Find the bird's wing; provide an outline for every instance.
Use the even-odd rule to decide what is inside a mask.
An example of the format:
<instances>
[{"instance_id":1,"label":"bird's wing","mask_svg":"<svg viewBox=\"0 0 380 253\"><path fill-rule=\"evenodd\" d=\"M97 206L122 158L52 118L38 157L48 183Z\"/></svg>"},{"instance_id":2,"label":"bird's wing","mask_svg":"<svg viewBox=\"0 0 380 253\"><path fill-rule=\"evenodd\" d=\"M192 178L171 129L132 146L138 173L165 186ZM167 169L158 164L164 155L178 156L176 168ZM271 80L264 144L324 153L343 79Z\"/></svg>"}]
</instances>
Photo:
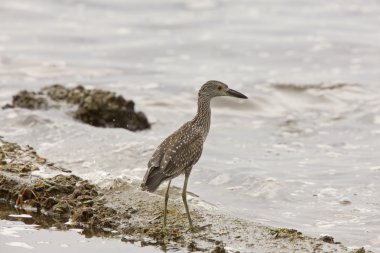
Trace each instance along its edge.
<instances>
[{"instance_id":1,"label":"bird's wing","mask_svg":"<svg viewBox=\"0 0 380 253\"><path fill-rule=\"evenodd\" d=\"M203 145L203 138L201 134L193 134L192 136L188 136L178 140L174 143L170 147L165 153L161 160L160 165L160 170L166 175L170 177L172 176L176 176L182 173L187 169L193 166L199 159L202 153Z\"/></svg>"},{"instance_id":2,"label":"bird's wing","mask_svg":"<svg viewBox=\"0 0 380 253\"><path fill-rule=\"evenodd\" d=\"M174 140L178 139L177 135L178 135L179 131L178 130L166 138L155 150L151 158L148 163L148 168L156 167L160 167L161 159L162 161L163 157L168 150L169 149L173 146Z\"/></svg>"},{"instance_id":3,"label":"bird's wing","mask_svg":"<svg viewBox=\"0 0 380 253\"><path fill-rule=\"evenodd\" d=\"M188 122L184 124L180 127L180 128L169 136L157 147L148 163L148 168L156 167L160 167L162 161L165 154L172 149L177 146L178 143L182 141L186 141L188 139L182 137L183 133L188 132L188 131L191 127L189 122Z\"/></svg>"}]
</instances>

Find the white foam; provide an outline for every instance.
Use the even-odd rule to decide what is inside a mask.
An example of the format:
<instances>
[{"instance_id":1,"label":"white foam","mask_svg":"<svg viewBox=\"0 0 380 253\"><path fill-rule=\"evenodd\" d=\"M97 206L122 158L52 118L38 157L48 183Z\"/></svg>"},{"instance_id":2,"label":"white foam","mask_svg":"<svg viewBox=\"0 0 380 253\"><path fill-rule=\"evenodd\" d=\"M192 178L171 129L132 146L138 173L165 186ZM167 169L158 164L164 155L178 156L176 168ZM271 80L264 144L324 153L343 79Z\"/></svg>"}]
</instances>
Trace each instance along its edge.
<instances>
[{"instance_id":1,"label":"white foam","mask_svg":"<svg viewBox=\"0 0 380 253\"><path fill-rule=\"evenodd\" d=\"M26 243L22 242L8 242L4 244L6 244L6 245L14 247L18 247L28 249L33 249L35 248Z\"/></svg>"},{"instance_id":2,"label":"white foam","mask_svg":"<svg viewBox=\"0 0 380 253\"><path fill-rule=\"evenodd\" d=\"M211 185L220 185L225 184L230 181L231 177L227 174L223 174L219 175L213 179L208 183Z\"/></svg>"},{"instance_id":3,"label":"white foam","mask_svg":"<svg viewBox=\"0 0 380 253\"><path fill-rule=\"evenodd\" d=\"M28 214L11 214L7 216L10 216L8 217L23 218L32 218L32 216Z\"/></svg>"}]
</instances>

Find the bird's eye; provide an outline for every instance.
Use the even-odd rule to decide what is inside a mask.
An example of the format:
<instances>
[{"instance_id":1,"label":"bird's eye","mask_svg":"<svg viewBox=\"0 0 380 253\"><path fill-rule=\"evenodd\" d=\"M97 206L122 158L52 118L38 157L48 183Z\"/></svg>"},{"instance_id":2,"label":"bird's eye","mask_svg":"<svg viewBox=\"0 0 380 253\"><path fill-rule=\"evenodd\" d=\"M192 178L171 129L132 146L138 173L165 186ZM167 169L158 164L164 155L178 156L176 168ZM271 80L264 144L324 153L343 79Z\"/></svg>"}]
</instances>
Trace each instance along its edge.
<instances>
[{"instance_id":1,"label":"bird's eye","mask_svg":"<svg viewBox=\"0 0 380 253\"><path fill-rule=\"evenodd\" d=\"M218 89L219 91L222 90L222 86L218 86Z\"/></svg>"}]
</instances>

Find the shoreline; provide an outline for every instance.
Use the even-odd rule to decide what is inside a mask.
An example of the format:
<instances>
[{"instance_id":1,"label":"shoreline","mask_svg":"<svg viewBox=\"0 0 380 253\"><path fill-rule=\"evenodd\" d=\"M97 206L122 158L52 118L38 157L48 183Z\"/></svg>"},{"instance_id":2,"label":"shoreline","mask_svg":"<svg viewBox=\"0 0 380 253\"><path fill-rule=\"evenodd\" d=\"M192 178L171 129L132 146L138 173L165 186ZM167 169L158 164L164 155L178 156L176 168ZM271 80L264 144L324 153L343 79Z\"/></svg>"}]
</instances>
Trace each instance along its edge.
<instances>
[{"instance_id":1,"label":"shoreline","mask_svg":"<svg viewBox=\"0 0 380 253\"><path fill-rule=\"evenodd\" d=\"M56 167L45 158L39 156L31 146L23 147L0 139L0 198L18 208L31 210L43 220L54 219L56 226L63 225L95 231L94 236L102 236L103 233L122 236L123 241L133 243L138 242L142 245L151 245L166 251L173 249L184 249L188 251L215 252L345 252L357 253L372 252L363 248L351 250L347 247L334 241L330 236L318 238L309 237L296 230L287 228L275 228L239 218L231 217L203 201L193 194L189 194L191 214L196 225L203 229L199 232L194 234L187 231L188 227L186 216L180 198L181 189L173 187L169 190L171 196L168 206L168 227L165 233L162 229L162 210L164 189L160 189L155 193L140 191L139 182L120 180L114 180L102 188L78 177L63 168ZM47 171L55 171L57 175L52 177L44 178L37 175Z\"/></svg>"}]
</instances>

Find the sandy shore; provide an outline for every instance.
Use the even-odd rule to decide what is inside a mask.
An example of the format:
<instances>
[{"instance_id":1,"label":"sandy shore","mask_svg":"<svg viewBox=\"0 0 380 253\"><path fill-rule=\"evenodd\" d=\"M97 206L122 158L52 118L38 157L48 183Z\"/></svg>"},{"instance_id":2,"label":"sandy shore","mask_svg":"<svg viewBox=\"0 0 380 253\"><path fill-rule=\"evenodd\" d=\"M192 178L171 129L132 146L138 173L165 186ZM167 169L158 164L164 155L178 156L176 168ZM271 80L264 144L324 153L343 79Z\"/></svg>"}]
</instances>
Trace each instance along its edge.
<instances>
[{"instance_id":1,"label":"sandy shore","mask_svg":"<svg viewBox=\"0 0 380 253\"><path fill-rule=\"evenodd\" d=\"M122 236L124 242L139 242L143 245L153 245L167 251L182 249L189 251L220 252L367 252L363 248L352 250L337 242L331 237L313 238L293 229L269 227L261 224L229 216L225 214L212 205L204 202L196 195L190 194L191 211L195 224L201 228L200 232L196 233L187 232L188 226L187 221L180 198L180 189L171 188L169 205L168 222L170 224L166 233L161 229L162 219L163 189L153 194L141 191L139 187L139 182L115 180L104 183L102 187L95 185L72 174L63 168L56 167L45 158L41 157L30 146L24 147L0 139L0 198L20 208L32 209L41 221L53 219L55 227L69 226L82 228L100 236L105 234ZM56 176L48 177L42 176L47 174Z\"/></svg>"}]
</instances>

